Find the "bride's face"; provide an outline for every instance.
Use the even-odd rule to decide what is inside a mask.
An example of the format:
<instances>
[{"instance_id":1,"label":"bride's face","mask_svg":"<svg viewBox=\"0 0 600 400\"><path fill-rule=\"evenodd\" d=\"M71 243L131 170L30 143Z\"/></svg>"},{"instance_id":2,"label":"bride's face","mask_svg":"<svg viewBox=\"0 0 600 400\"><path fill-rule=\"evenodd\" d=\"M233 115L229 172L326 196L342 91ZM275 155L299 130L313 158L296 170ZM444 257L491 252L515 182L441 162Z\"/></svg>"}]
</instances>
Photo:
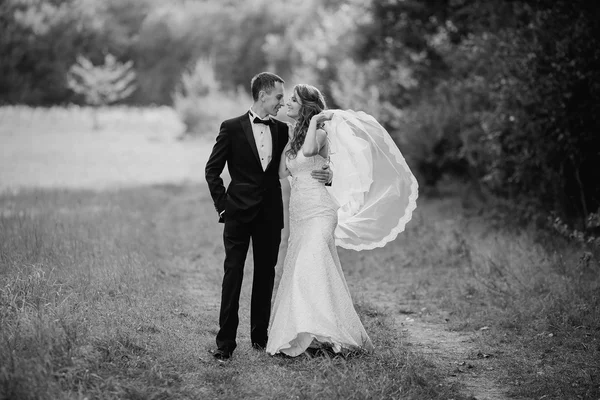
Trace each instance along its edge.
<instances>
[{"instance_id":1,"label":"bride's face","mask_svg":"<svg viewBox=\"0 0 600 400\"><path fill-rule=\"evenodd\" d=\"M287 116L296 120L299 116L301 105L300 99L295 90L292 94L292 95L286 105L287 105Z\"/></svg>"}]
</instances>

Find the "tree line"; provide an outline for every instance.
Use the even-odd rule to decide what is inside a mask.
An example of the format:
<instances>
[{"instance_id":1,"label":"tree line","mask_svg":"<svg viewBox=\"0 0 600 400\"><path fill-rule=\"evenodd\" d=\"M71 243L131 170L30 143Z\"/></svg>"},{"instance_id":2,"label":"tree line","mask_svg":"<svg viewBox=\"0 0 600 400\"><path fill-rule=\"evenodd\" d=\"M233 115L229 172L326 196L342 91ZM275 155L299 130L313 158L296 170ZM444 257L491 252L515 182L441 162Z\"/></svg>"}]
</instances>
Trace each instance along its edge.
<instances>
[{"instance_id":1,"label":"tree line","mask_svg":"<svg viewBox=\"0 0 600 400\"><path fill-rule=\"evenodd\" d=\"M215 73L209 74L222 91L246 90L252 75L266 68L277 72L290 82L311 82L323 89L331 107L362 109L373 114L388 128L418 174L422 186L433 186L449 174L470 180L482 195L508 199L520 206L518 216L527 220L542 214L555 216L589 236L600 227L600 6L584 0L377 0L227 0L180 0L166 3L156 0L4 0L0 6L0 103L44 106L85 101L66 85L67 72L80 55L99 63L110 53L123 63L133 61L137 88L125 102L141 105L172 104L183 74L200 58L210 59Z\"/></svg>"}]
</instances>

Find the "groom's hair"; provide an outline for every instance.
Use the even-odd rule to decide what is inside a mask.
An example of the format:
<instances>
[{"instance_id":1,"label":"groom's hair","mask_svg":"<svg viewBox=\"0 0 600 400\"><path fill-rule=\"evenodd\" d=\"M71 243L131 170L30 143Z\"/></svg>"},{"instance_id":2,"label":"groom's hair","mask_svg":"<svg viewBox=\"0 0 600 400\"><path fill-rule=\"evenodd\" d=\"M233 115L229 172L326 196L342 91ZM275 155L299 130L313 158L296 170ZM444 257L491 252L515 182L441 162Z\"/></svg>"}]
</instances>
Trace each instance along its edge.
<instances>
[{"instance_id":1,"label":"groom's hair","mask_svg":"<svg viewBox=\"0 0 600 400\"><path fill-rule=\"evenodd\" d=\"M278 82L285 83L283 79L277 75L269 72L261 72L253 77L251 81L251 90L254 101L258 100L259 94L261 90L263 90L268 93L275 87L275 83Z\"/></svg>"}]
</instances>

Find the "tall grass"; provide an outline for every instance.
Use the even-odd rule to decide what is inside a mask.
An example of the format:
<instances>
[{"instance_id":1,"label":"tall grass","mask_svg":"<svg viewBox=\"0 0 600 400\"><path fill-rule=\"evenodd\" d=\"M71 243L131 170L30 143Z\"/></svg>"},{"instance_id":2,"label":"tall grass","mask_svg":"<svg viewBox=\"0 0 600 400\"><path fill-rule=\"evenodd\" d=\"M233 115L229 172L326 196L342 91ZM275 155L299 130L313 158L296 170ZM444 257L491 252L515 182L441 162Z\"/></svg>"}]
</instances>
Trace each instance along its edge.
<instances>
[{"instance_id":1,"label":"tall grass","mask_svg":"<svg viewBox=\"0 0 600 400\"><path fill-rule=\"evenodd\" d=\"M514 384L513 393L524 397L571 398L597 398L600 394L599 362L600 350L600 249L571 242L534 228L518 229L505 222L498 225L486 217L468 216L459 201L448 199L437 203L429 212L428 221L418 220L410 234L416 235L419 246L407 246L404 257L413 263L417 261L422 269L412 285L414 298L444 312L450 329L482 332L481 345L503 354L498 360L504 373L500 376L505 384Z\"/></svg>"},{"instance_id":2,"label":"tall grass","mask_svg":"<svg viewBox=\"0 0 600 400\"><path fill-rule=\"evenodd\" d=\"M207 352L214 347L217 320L222 250L211 214L209 196L198 187L180 188L167 186L100 193L89 192L35 191L0 197L0 341L0 397L45 399L74 398L293 398L462 398L444 382L443 371L427 357L404 345L404 337L396 319L397 312L411 311L428 321L447 322L449 329L478 332L479 346L495 356L499 378L516 395L594 398L598 392L598 272L597 255L558 241L554 252L532 232L516 232L491 226L479 217L467 217L456 200L422 200L409 229L394 242L380 250L368 252L340 251L342 264L356 300L357 309L378 351L348 358L274 358L249 348L248 320L249 286L243 290L238 350L230 363L218 367ZM250 282L252 267L247 268L245 282Z\"/></svg>"},{"instance_id":3,"label":"tall grass","mask_svg":"<svg viewBox=\"0 0 600 400\"><path fill-rule=\"evenodd\" d=\"M444 198L429 199L421 197L417 211L404 233L393 243L375 252L360 252L342 251L340 257L350 281L363 288L362 297L376 299L386 307L388 313L406 314L471 335L473 346L482 353L494 355L489 360L501 387L505 387L508 395L527 398L598 398L600 394L600 377L598 373L600 354L600 257L598 249L567 241L535 228L516 228L507 220L494 219L487 212L477 213L463 207L462 199L454 194Z\"/></svg>"},{"instance_id":4,"label":"tall grass","mask_svg":"<svg viewBox=\"0 0 600 400\"><path fill-rule=\"evenodd\" d=\"M63 398L65 393L77 393L100 387L105 378L102 365L110 357L117 363L135 358L136 354L145 352L144 348L136 344L129 333L147 312L140 312L152 298L151 294L156 282L156 268L149 257L150 251L142 235L142 229L149 224L135 208L126 202L114 204L110 196L95 198L92 192L71 196L59 193L47 195L36 192L2 200L4 213L0 219L0 326L0 392L3 398ZM11 203L12 212L6 211Z\"/></svg>"},{"instance_id":5,"label":"tall grass","mask_svg":"<svg viewBox=\"0 0 600 400\"><path fill-rule=\"evenodd\" d=\"M0 398L23 399L99 398L208 398L212 399L251 398L361 399L368 398L461 398L456 389L446 384L436 365L403 344L403 335L390 315L377 304L358 297L357 309L378 350L375 354L357 354L348 357L282 358L255 351L249 346L249 302L252 267L247 267L240 313L239 345L232 361L224 365L217 364L208 352L213 349L217 326L222 257L221 238L213 232L217 225L211 211L209 194L200 187L161 186L108 192L28 191L0 196L0 344ZM347 264L348 272L360 266Z\"/></svg>"},{"instance_id":6,"label":"tall grass","mask_svg":"<svg viewBox=\"0 0 600 400\"><path fill-rule=\"evenodd\" d=\"M600 366L600 272L598 252L578 245L561 243L560 239L544 237L545 242L540 244L538 235L530 232L501 232L491 237L470 239L475 251L471 252L470 277L460 285L460 293L467 294L471 300L458 310L460 321L457 325L494 326L491 337L501 349L510 348L511 359L506 362L507 382L519 382L519 395L535 397L555 393L558 398L597 398L600 394L600 379L598 373Z\"/></svg>"}]
</instances>

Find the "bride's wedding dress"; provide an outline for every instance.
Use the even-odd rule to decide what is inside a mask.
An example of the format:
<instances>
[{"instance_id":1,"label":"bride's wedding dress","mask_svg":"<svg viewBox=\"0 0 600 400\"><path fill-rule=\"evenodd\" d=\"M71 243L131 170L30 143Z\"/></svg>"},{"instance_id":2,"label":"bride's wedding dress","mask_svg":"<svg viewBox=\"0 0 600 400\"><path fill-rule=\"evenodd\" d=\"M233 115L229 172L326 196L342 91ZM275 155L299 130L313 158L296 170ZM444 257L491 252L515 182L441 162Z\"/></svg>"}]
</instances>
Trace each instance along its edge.
<instances>
[{"instance_id":1,"label":"bride's wedding dress","mask_svg":"<svg viewBox=\"0 0 600 400\"><path fill-rule=\"evenodd\" d=\"M334 235L338 220L338 205L324 185L311 177L311 171L321 168L327 161L321 156L305 157L300 150L295 158L286 160L291 176L291 189L289 209L289 219L290 233L287 253L280 282L274 303L266 351L270 354L283 353L290 356L300 355L310 346L320 343L330 345L335 352L340 352L342 348L371 350L373 346L354 308L350 293L338 257Z\"/></svg>"},{"instance_id":2,"label":"bride's wedding dress","mask_svg":"<svg viewBox=\"0 0 600 400\"><path fill-rule=\"evenodd\" d=\"M292 356L299 355L314 343L328 344L338 353L342 348L371 350L373 346L354 308L337 253L336 245L357 251L374 249L394 240L410 220L415 209L418 195L418 184L399 149L385 129L369 114L349 110L333 110L332 120L325 123L333 180L332 186L328 188L311 177L311 171L322 167L327 161L319 155L306 158L300 150L295 158L286 160L291 176L291 189L289 209L290 236L281 279L274 303L266 352L271 354L282 353Z\"/></svg>"}]
</instances>

